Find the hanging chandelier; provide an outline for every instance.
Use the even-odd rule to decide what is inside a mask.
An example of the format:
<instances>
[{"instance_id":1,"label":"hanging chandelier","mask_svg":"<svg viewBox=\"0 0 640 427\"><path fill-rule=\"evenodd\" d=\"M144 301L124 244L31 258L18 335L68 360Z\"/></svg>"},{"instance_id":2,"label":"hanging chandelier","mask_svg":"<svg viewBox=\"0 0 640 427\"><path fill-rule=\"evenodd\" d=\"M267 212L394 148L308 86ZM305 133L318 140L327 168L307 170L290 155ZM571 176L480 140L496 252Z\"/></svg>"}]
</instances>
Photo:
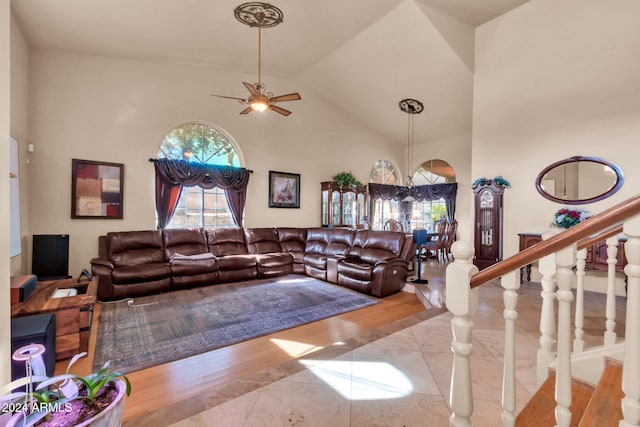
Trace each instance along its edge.
<instances>
[{"instance_id":1,"label":"hanging chandelier","mask_svg":"<svg viewBox=\"0 0 640 427\"><path fill-rule=\"evenodd\" d=\"M411 169L413 162L414 141L413 130L413 119L414 115L419 114L424 110L424 106L422 102L414 99L407 98L400 101L399 106L400 110L408 114L408 139L407 162L407 178L406 187L407 191L406 196L401 200L405 202L412 202L417 201L413 195L413 189L414 185L411 173Z\"/></svg>"}]
</instances>

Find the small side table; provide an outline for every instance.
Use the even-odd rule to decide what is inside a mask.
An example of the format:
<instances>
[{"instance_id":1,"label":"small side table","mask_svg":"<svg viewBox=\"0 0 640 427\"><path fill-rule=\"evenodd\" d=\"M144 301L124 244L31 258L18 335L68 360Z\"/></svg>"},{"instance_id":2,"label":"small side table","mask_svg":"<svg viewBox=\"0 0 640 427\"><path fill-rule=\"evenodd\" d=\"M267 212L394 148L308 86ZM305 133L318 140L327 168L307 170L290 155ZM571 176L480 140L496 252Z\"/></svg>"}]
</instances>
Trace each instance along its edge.
<instances>
[{"instance_id":1,"label":"small side table","mask_svg":"<svg viewBox=\"0 0 640 427\"><path fill-rule=\"evenodd\" d=\"M56 315L56 360L67 359L82 351L87 351L92 321L93 307L96 301L97 287L97 279L95 278L89 282L78 283L77 279L66 279L51 281L38 282L36 288L26 300L11 306L11 317L17 317L45 313L52 313ZM52 296L57 289L70 289L75 288L79 294L75 296L52 298Z\"/></svg>"}]
</instances>

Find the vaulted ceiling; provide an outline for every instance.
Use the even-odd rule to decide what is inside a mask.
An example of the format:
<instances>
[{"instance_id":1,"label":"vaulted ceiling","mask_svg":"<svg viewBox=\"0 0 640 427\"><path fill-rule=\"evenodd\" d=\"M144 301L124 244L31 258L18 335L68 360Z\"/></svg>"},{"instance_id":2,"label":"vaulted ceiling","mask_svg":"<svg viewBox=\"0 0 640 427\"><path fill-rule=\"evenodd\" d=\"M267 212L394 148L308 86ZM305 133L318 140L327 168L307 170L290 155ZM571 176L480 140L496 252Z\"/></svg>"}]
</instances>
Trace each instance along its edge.
<instances>
[{"instance_id":1,"label":"vaulted ceiling","mask_svg":"<svg viewBox=\"0 0 640 427\"><path fill-rule=\"evenodd\" d=\"M284 21L281 25L263 30L262 73L300 81L381 133L390 140L405 144L406 115L397 108L402 98L416 98L424 103L426 110L415 119L415 141L431 140L471 132L474 27L524 4L527 0L278 0L271 2L284 12ZM112 0L99 2L82 0L11 0L12 10L30 46L103 56L191 64L247 73L257 73L257 30L237 22L232 12L243 0ZM298 87L268 88L276 94L297 91ZM239 84L237 91L239 96L245 96ZM220 88L212 88L211 93L220 92Z\"/></svg>"}]
</instances>

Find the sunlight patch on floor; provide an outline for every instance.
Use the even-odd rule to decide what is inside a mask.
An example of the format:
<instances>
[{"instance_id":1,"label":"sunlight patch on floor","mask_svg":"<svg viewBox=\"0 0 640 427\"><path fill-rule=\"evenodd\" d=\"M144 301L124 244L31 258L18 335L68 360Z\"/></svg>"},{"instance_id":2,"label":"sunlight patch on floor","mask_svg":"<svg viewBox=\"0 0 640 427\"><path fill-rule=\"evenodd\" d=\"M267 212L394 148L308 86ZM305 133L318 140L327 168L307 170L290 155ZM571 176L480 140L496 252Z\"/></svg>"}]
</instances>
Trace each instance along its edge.
<instances>
[{"instance_id":1,"label":"sunlight patch on floor","mask_svg":"<svg viewBox=\"0 0 640 427\"><path fill-rule=\"evenodd\" d=\"M317 346L301 342L279 339L272 338L271 341L290 356L294 357L298 357L314 352L323 348L322 346Z\"/></svg>"},{"instance_id":2,"label":"sunlight patch on floor","mask_svg":"<svg viewBox=\"0 0 640 427\"><path fill-rule=\"evenodd\" d=\"M325 361L303 360L299 361L308 368L311 372L345 398L351 400L377 400L401 398L412 393L413 385L409 378L402 372L389 363L383 362L355 361Z\"/></svg>"}]
</instances>

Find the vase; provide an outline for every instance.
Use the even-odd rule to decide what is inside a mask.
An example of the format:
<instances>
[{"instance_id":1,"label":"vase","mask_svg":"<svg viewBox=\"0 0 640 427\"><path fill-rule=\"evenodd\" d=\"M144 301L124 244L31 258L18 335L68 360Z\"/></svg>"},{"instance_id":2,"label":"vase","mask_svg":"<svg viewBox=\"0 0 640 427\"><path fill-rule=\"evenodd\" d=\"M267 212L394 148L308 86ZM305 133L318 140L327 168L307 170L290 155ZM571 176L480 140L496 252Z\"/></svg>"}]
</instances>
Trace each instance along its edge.
<instances>
[{"instance_id":1,"label":"vase","mask_svg":"<svg viewBox=\"0 0 640 427\"><path fill-rule=\"evenodd\" d=\"M115 382L117 394L114 400L102 411L93 417L79 424L75 424L74 427L120 427L122 423L122 419L126 389L126 384L122 379ZM6 427L21 427L24 415L24 413L17 413L10 418L6 424ZM46 422L43 426L47 426Z\"/></svg>"}]
</instances>

